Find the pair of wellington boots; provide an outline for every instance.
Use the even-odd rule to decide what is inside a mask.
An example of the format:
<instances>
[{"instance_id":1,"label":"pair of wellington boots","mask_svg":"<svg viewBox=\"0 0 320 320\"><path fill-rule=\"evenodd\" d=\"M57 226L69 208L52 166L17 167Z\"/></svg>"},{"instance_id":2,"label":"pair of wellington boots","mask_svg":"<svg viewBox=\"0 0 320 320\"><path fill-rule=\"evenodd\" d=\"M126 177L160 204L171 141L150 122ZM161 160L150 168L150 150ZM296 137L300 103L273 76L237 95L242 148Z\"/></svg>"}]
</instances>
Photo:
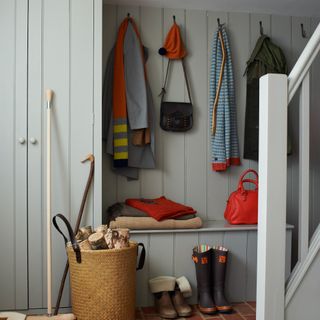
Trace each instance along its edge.
<instances>
[{"instance_id":1,"label":"pair of wellington boots","mask_svg":"<svg viewBox=\"0 0 320 320\"><path fill-rule=\"evenodd\" d=\"M224 292L226 269L227 265L228 251L226 248L220 247L216 247L212 248L207 245L199 245L193 249L193 253L192 258L195 264L196 272L198 295L199 310L203 313L208 314L213 314L217 312L222 313L232 313L232 308L230 304L227 300Z\"/></svg>"},{"instance_id":2,"label":"pair of wellington boots","mask_svg":"<svg viewBox=\"0 0 320 320\"><path fill-rule=\"evenodd\" d=\"M161 318L170 319L174 319L178 317L187 317L191 315L192 311L191 307L187 304L184 298L191 295L191 287L188 281L185 277L181 277L177 279L174 277L170 277L163 276L148 280L151 292L154 294L155 300L155 306Z\"/></svg>"}]
</instances>

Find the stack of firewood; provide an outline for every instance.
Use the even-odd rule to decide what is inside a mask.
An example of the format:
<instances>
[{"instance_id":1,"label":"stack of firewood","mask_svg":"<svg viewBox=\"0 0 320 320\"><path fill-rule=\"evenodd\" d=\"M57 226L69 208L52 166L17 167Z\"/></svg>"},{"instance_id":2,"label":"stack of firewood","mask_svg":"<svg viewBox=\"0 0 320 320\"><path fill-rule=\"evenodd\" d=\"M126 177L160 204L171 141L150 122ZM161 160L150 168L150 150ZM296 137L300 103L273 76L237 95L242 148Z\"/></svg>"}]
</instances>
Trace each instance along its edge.
<instances>
[{"instance_id":1,"label":"stack of firewood","mask_svg":"<svg viewBox=\"0 0 320 320\"><path fill-rule=\"evenodd\" d=\"M129 229L123 228L115 229L111 229L106 225L99 225L94 231L91 226L88 226L80 228L76 236L76 239L78 242L81 250L93 250L114 249L118 249L126 247L129 247L129 243L130 233Z\"/></svg>"}]
</instances>

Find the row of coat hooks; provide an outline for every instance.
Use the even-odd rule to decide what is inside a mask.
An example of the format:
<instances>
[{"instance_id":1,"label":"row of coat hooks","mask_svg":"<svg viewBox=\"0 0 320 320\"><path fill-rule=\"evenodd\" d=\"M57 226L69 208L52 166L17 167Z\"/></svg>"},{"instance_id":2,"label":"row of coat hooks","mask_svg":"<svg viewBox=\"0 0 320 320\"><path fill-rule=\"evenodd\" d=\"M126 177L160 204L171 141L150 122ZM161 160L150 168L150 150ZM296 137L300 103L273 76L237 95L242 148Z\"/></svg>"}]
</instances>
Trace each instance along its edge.
<instances>
[{"instance_id":1,"label":"row of coat hooks","mask_svg":"<svg viewBox=\"0 0 320 320\"><path fill-rule=\"evenodd\" d=\"M301 32L302 38L307 38L307 34L304 28L304 24L302 22L301 24ZM260 35L264 35L264 33L262 21L259 21L260 31ZM217 20L218 28L221 29L224 24L221 24L220 19L221 18L217 18ZM174 15L173 15L173 21L175 24L176 20L176 16ZM127 13L127 17L130 18L130 13Z\"/></svg>"},{"instance_id":2,"label":"row of coat hooks","mask_svg":"<svg viewBox=\"0 0 320 320\"><path fill-rule=\"evenodd\" d=\"M307 38L307 35L305 30L304 27L303 23L301 23L301 34L302 38ZM263 35L264 33L263 28L262 21L259 21L260 29L260 35Z\"/></svg>"}]
</instances>

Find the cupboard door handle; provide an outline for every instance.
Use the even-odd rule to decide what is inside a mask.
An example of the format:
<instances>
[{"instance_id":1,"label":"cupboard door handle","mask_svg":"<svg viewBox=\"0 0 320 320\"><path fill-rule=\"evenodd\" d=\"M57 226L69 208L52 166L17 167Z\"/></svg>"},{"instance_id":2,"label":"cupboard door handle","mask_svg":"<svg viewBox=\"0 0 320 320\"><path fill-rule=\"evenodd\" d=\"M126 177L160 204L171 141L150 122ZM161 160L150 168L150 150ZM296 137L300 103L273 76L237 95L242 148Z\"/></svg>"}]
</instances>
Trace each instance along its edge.
<instances>
[{"instance_id":1,"label":"cupboard door handle","mask_svg":"<svg viewBox=\"0 0 320 320\"><path fill-rule=\"evenodd\" d=\"M29 140L31 144L36 144L37 142L37 140L33 137L32 136Z\"/></svg>"},{"instance_id":2,"label":"cupboard door handle","mask_svg":"<svg viewBox=\"0 0 320 320\"><path fill-rule=\"evenodd\" d=\"M21 137L18 139L19 143L23 145L25 142L25 138L23 137Z\"/></svg>"}]
</instances>

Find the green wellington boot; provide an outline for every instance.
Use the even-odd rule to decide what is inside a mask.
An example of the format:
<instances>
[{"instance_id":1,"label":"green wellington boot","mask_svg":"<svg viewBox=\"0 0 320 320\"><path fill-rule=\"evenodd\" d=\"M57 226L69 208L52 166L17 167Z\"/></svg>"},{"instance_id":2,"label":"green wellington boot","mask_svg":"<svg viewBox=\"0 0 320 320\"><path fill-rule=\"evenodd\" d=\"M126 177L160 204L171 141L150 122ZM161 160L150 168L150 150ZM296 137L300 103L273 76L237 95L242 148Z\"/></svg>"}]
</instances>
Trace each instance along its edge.
<instances>
[{"instance_id":1,"label":"green wellington boot","mask_svg":"<svg viewBox=\"0 0 320 320\"><path fill-rule=\"evenodd\" d=\"M213 261L212 265L213 269L213 297L216 304L217 311L220 313L232 313L232 308L230 304L227 300L225 296L224 290L225 284L225 279L227 263L228 255L228 249L218 246L213 248Z\"/></svg>"}]
</instances>

